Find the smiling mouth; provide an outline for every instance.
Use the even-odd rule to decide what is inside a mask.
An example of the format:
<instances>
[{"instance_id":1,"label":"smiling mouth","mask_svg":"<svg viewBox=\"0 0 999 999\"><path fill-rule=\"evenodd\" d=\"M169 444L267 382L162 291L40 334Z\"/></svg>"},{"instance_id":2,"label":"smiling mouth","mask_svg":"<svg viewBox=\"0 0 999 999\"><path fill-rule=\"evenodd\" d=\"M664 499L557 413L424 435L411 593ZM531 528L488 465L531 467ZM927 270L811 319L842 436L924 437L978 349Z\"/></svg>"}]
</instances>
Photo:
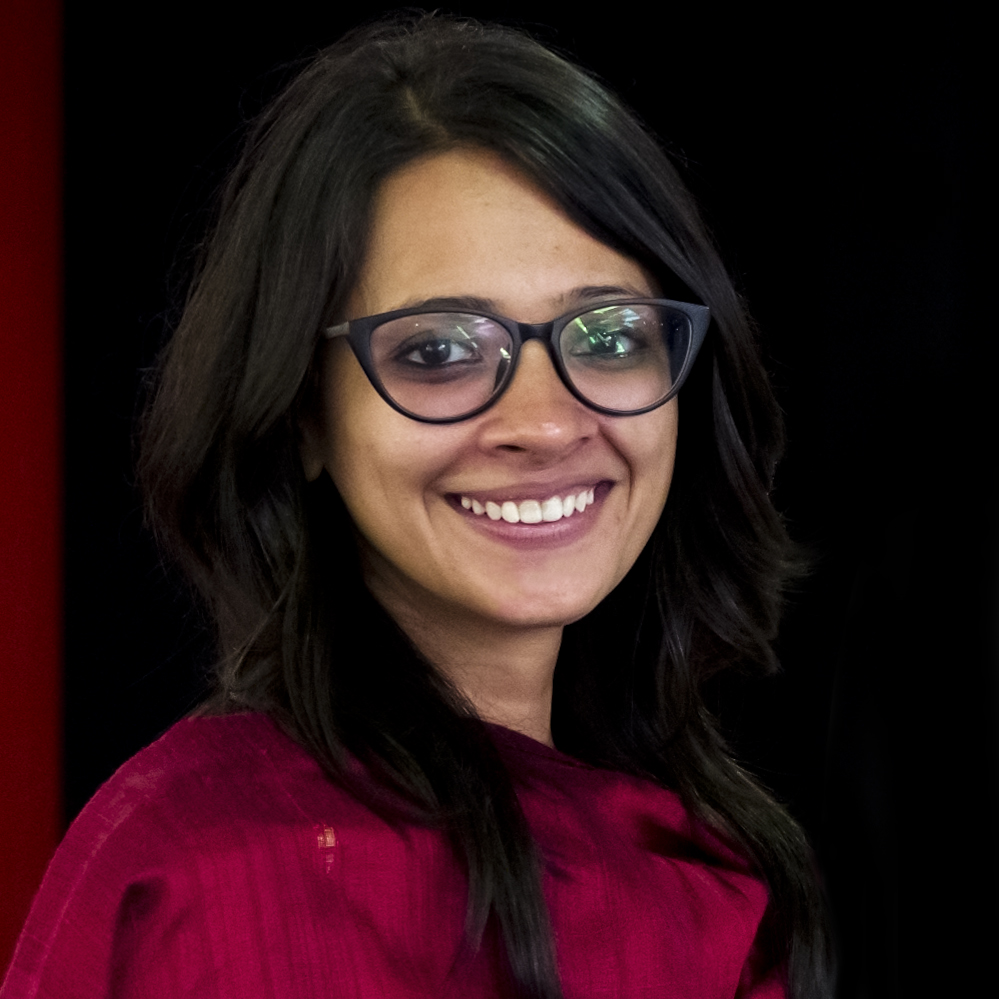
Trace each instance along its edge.
<instances>
[{"instance_id":1,"label":"smiling mouth","mask_svg":"<svg viewBox=\"0 0 999 999\"><path fill-rule=\"evenodd\" d=\"M575 513L584 511L588 506L594 503L594 486L563 496L556 495L544 500L529 499L520 501L509 500L498 502L490 500L483 502L465 495L460 495L460 504L465 510L469 510L476 516L484 516L494 521L502 520L511 524L523 523L527 524L552 523L571 516Z\"/></svg>"}]
</instances>

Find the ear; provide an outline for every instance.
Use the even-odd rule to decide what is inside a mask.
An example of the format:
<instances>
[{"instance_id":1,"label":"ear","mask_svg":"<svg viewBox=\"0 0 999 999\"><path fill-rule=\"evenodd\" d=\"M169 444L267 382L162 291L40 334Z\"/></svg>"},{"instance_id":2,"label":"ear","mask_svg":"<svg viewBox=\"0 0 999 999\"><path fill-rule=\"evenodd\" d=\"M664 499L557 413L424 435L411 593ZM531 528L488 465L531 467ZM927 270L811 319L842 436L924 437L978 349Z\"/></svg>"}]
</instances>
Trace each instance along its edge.
<instances>
[{"instance_id":1,"label":"ear","mask_svg":"<svg viewBox=\"0 0 999 999\"><path fill-rule=\"evenodd\" d=\"M325 436L317 425L317 421L312 415L299 417L299 450L305 476L308 482L313 482L318 478L324 468Z\"/></svg>"}]
</instances>

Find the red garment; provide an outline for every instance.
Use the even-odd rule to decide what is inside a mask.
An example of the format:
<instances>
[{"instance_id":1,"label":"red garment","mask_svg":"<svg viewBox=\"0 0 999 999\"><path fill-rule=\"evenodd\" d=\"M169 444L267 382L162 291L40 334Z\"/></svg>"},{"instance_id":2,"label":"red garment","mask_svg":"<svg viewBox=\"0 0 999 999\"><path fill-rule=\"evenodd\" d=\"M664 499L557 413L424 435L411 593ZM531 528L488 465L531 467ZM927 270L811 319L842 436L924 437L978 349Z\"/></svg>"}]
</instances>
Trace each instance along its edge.
<instances>
[{"instance_id":1,"label":"red garment","mask_svg":"<svg viewBox=\"0 0 999 999\"><path fill-rule=\"evenodd\" d=\"M407 997L497 997L507 994L497 942L490 936L477 956L454 967L463 931L468 882L440 832L416 828L394 830L326 778L314 760L263 715L245 714L184 720L122 767L79 815L53 859L25 927L0 997L167 999L189 996L207 999L393 999ZM545 861L545 885L566 999L654 997L658 999L784 999L779 972L761 966L753 942L767 903L767 890L739 856L711 833L693 823L676 796L650 783L586 765L514 732L492 728Z\"/></svg>"}]
</instances>

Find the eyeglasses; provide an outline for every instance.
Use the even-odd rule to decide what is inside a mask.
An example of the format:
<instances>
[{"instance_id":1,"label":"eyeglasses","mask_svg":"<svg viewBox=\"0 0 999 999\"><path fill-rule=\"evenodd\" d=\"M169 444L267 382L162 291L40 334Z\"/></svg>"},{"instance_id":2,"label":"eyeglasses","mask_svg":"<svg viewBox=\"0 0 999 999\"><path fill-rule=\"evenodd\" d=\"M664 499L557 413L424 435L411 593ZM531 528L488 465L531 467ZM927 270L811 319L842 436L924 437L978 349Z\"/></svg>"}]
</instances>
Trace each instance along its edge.
<instances>
[{"instance_id":1,"label":"eyeglasses","mask_svg":"<svg viewBox=\"0 0 999 999\"><path fill-rule=\"evenodd\" d=\"M659 407L676 395L688 374L709 325L709 310L705 306L658 299L607 302L568 313L544 324L528 324L486 313L415 308L403 309L341 323L324 330L329 339L345 337L374 388L389 405L409 418L428 423L451 423L471 418L495 403L514 377L522 344L535 338L543 342L564 385L581 403L601 413L619 416L636 415Z\"/></svg>"}]
</instances>

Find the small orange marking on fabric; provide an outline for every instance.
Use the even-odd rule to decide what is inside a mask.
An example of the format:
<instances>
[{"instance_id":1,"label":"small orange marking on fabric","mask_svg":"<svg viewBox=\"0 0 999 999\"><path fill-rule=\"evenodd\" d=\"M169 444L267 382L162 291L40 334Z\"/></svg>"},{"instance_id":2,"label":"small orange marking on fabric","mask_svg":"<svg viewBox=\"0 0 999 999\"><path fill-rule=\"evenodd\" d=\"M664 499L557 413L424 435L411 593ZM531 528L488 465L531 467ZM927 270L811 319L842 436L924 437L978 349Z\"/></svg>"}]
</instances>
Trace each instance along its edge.
<instances>
[{"instance_id":1,"label":"small orange marking on fabric","mask_svg":"<svg viewBox=\"0 0 999 999\"><path fill-rule=\"evenodd\" d=\"M335 865L337 853L335 849L337 845L337 837L333 827L325 825L317 828L317 839L318 847L323 857L325 872L328 876Z\"/></svg>"}]
</instances>

